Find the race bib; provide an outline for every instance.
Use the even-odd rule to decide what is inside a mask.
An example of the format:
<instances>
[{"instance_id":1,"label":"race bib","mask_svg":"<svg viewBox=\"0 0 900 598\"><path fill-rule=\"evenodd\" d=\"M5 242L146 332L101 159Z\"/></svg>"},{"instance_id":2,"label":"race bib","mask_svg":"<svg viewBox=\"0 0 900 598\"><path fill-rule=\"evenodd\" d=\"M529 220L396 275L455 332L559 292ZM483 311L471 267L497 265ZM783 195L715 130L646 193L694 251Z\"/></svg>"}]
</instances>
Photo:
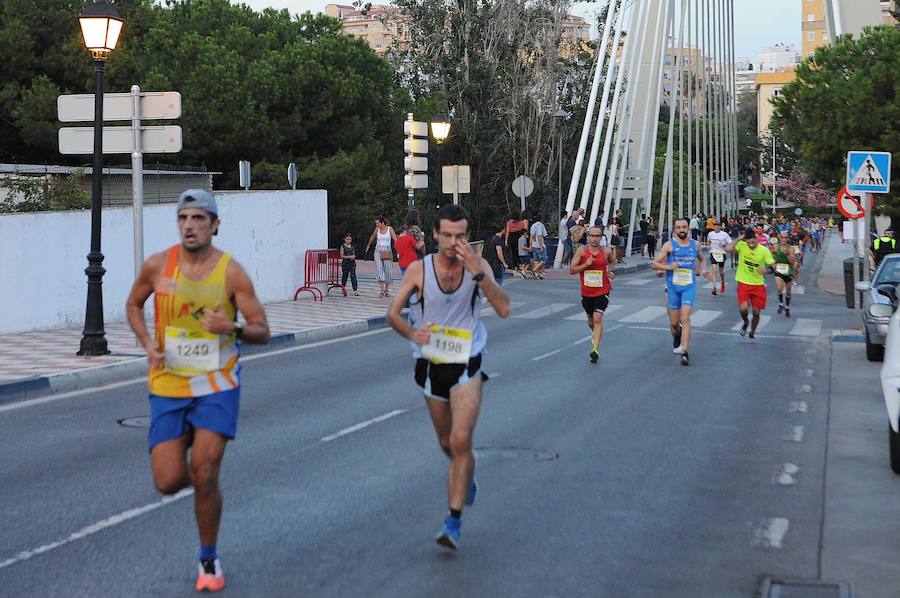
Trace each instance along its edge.
<instances>
[{"instance_id":1,"label":"race bib","mask_svg":"<svg viewBox=\"0 0 900 598\"><path fill-rule=\"evenodd\" d=\"M725 255L721 252L713 252L712 255L713 259L717 262L724 262Z\"/></svg>"},{"instance_id":2,"label":"race bib","mask_svg":"<svg viewBox=\"0 0 900 598\"><path fill-rule=\"evenodd\" d=\"M689 268L676 268L673 272L673 284L677 286L686 286L693 283L693 270Z\"/></svg>"},{"instance_id":3,"label":"race bib","mask_svg":"<svg viewBox=\"0 0 900 598\"><path fill-rule=\"evenodd\" d=\"M778 274L787 275L790 273L790 268L789 264L777 263L776 266L776 271Z\"/></svg>"},{"instance_id":4,"label":"race bib","mask_svg":"<svg viewBox=\"0 0 900 598\"><path fill-rule=\"evenodd\" d=\"M471 330L454 328L435 325L429 325L432 331L429 343L423 346L421 352L423 357L433 364L467 364L470 358L473 334Z\"/></svg>"},{"instance_id":5,"label":"race bib","mask_svg":"<svg viewBox=\"0 0 900 598\"><path fill-rule=\"evenodd\" d=\"M211 333L204 331L190 331L168 325L165 329L164 356L165 368L167 372L182 376L193 376L205 374L219 369L219 351L220 339L218 334Z\"/></svg>"},{"instance_id":6,"label":"race bib","mask_svg":"<svg viewBox=\"0 0 900 598\"><path fill-rule=\"evenodd\" d=\"M584 272L584 283L586 287L595 288L603 287L604 281L604 274L603 270L588 270Z\"/></svg>"}]
</instances>

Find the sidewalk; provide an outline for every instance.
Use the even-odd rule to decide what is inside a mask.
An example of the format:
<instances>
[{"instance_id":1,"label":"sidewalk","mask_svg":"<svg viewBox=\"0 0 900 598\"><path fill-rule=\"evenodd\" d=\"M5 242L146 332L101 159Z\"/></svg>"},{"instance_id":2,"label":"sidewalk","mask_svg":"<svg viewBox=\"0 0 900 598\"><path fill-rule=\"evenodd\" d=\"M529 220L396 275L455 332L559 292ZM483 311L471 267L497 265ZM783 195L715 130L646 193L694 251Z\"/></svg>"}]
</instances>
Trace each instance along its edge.
<instances>
[{"instance_id":1,"label":"sidewalk","mask_svg":"<svg viewBox=\"0 0 900 598\"><path fill-rule=\"evenodd\" d=\"M820 260L822 265L819 274L817 283L819 288L826 292L837 295L844 296L843 264L844 260L853 257L853 243L842 243L839 235L834 231L827 235L823 244L823 253Z\"/></svg>"}]
</instances>

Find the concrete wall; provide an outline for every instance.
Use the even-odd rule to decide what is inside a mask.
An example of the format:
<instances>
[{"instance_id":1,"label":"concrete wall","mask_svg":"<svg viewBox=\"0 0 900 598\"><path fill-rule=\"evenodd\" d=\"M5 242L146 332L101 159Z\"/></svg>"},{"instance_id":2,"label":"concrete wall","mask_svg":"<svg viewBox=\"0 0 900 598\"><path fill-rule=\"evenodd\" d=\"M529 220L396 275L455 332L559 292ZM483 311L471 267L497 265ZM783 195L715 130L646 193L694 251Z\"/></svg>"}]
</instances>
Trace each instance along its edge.
<instances>
[{"instance_id":1,"label":"concrete wall","mask_svg":"<svg viewBox=\"0 0 900 598\"><path fill-rule=\"evenodd\" d=\"M0 334L56 327L79 327L83 325L86 296L86 257L90 242L90 211L0 215L0 273L4 282L0 300ZM220 233L214 240L215 245L232 253L248 272L262 301L267 302L289 299L302 283L304 250L327 247L327 193L323 190L304 191L262 191L217 193L221 222ZM103 282L105 320L109 322L125 320L124 303L134 278L132 208L115 208L103 210L102 249L106 271ZM174 206L165 204L144 207L144 246L146 255L163 250L179 241Z\"/></svg>"}]
</instances>

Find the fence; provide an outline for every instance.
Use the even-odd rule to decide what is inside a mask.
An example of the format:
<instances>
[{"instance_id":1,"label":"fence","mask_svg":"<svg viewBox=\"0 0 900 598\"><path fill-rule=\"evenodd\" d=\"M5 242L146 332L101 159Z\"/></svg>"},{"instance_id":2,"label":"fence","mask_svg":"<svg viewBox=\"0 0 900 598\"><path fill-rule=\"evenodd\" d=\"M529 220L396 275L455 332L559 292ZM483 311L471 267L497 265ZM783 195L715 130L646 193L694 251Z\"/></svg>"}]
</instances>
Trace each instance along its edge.
<instances>
[{"instance_id":1,"label":"fence","mask_svg":"<svg viewBox=\"0 0 900 598\"><path fill-rule=\"evenodd\" d=\"M340 270L339 249L326 249L324 250L307 250L305 254L304 279L304 285L295 291L294 300L304 291L311 293L314 301L324 300L325 294L329 293L331 289L338 288L342 290L344 296L347 296L346 288L339 282ZM324 294L320 289L312 285L317 284L327 284L328 286Z\"/></svg>"}]
</instances>

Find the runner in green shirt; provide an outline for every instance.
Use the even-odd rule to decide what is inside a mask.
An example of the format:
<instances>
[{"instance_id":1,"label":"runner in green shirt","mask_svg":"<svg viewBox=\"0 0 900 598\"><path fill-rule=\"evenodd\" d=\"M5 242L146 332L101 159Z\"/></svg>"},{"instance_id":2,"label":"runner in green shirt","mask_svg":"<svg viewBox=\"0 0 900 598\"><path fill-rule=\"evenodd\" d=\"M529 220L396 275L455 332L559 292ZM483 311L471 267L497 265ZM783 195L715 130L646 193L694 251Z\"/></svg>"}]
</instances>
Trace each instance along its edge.
<instances>
[{"instance_id":1,"label":"runner in green shirt","mask_svg":"<svg viewBox=\"0 0 900 598\"><path fill-rule=\"evenodd\" d=\"M749 342L755 342L755 333L759 322L761 310L765 309L766 303L766 290L764 274L773 271L772 265L776 262L768 248L759 244L758 240L753 230L749 229L725 247L726 251L736 253L738 260L738 266L735 278L738 284L738 301L743 325L740 331L740 336L745 336L750 326ZM748 317L748 311L753 308L752 325Z\"/></svg>"}]
</instances>

